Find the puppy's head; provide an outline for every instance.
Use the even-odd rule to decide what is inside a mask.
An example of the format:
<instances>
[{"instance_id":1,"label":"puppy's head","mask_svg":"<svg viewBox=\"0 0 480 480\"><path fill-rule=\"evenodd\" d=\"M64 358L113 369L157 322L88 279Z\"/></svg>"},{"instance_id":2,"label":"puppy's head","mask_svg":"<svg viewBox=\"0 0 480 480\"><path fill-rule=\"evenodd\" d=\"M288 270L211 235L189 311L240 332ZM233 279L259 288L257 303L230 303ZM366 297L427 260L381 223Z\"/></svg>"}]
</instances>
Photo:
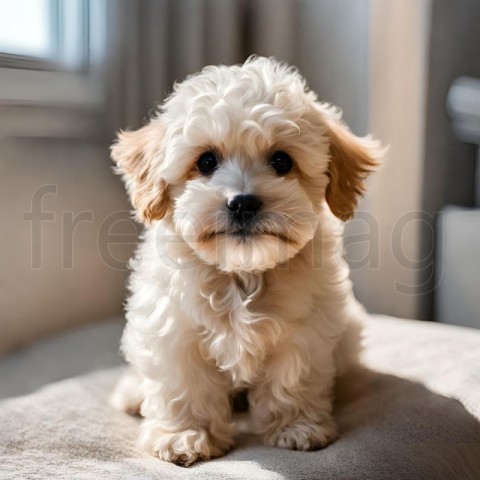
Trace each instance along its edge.
<instances>
[{"instance_id":1,"label":"puppy's head","mask_svg":"<svg viewBox=\"0 0 480 480\"><path fill-rule=\"evenodd\" d=\"M342 220L350 218L364 189L364 179L375 165L379 144L367 137L362 139L353 135L341 121L339 112L329 105L318 103L315 94L307 89L303 79L296 70L266 58L252 58L241 66L207 67L200 73L175 86L173 94L166 100L160 113L139 131L120 133L117 143L112 148L112 156L125 180L127 188L139 219L147 224L162 220L177 232L202 260L225 271L262 271L284 262L301 250L313 237L318 225L320 211L328 205L333 213Z\"/></svg>"}]
</instances>

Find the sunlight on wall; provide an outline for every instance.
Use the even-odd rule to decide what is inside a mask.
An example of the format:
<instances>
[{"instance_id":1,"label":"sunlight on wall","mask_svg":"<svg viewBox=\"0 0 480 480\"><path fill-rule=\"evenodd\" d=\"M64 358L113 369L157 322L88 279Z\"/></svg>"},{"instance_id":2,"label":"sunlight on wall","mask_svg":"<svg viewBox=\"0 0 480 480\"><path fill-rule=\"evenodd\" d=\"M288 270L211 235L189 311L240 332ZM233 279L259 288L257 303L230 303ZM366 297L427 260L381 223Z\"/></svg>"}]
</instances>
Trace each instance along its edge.
<instances>
[{"instance_id":1,"label":"sunlight on wall","mask_svg":"<svg viewBox=\"0 0 480 480\"><path fill-rule=\"evenodd\" d=\"M420 264L421 193L423 168L426 107L426 87L428 67L428 52L431 4L430 0L421 2L397 0L386 2L382 0L372 0L370 50L370 131L386 145L391 145L381 169L371 178L368 200L363 207L373 215L380 226L379 259L382 275L365 282L370 289L378 282L375 311L388 311L396 315L413 318L420 315L419 297L424 293L419 274ZM392 289L386 295L381 292L386 288Z\"/></svg>"}]
</instances>

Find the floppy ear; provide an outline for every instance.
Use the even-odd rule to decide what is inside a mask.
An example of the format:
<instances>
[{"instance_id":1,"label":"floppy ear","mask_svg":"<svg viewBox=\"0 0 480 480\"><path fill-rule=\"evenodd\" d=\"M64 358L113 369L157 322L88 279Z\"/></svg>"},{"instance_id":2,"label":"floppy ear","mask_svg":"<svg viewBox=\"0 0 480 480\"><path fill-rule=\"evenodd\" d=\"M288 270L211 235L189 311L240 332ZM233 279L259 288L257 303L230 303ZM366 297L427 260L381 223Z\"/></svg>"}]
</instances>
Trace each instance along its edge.
<instances>
[{"instance_id":1,"label":"floppy ear","mask_svg":"<svg viewBox=\"0 0 480 480\"><path fill-rule=\"evenodd\" d=\"M350 219L353 215L359 199L365 192L365 179L379 165L378 161L384 153L379 142L368 136L362 138L355 136L341 120L341 115L339 111L330 106L319 105L330 142L330 161L328 173L330 181L326 191L326 200L335 216L344 221Z\"/></svg>"},{"instance_id":2,"label":"floppy ear","mask_svg":"<svg viewBox=\"0 0 480 480\"><path fill-rule=\"evenodd\" d=\"M160 167L164 156L163 145L164 127L159 120L152 120L149 124L135 131L121 131L116 142L111 146L111 155L116 165L116 172L122 175L133 206L140 221L149 224L155 220L162 219L165 215L169 205L166 182L159 174Z\"/></svg>"}]
</instances>

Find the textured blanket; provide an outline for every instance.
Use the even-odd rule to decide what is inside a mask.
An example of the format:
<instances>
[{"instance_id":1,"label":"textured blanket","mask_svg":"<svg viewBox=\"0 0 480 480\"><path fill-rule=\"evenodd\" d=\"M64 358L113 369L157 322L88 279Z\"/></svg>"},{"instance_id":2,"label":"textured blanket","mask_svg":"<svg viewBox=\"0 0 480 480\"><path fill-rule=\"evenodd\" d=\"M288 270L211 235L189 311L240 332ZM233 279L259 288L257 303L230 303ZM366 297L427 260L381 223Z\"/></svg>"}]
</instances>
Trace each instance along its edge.
<instances>
[{"instance_id":1,"label":"textured blanket","mask_svg":"<svg viewBox=\"0 0 480 480\"><path fill-rule=\"evenodd\" d=\"M351 372L339 381L335 413L342 435L338 441L322 451L312 452L287 451L263 446L254 435L239 434L236 448L223 458L201 463L187 469L162 462L137 450L135 444L139 420L112 409L106 401L121 369L111 369L51 384L32 394L2 401L0 405L0 479L206 479L331 479L406 480L417 479L480 480L480 331L380 317L368 327L364 360L369 369Z\"/></svg>"}]
</instances>

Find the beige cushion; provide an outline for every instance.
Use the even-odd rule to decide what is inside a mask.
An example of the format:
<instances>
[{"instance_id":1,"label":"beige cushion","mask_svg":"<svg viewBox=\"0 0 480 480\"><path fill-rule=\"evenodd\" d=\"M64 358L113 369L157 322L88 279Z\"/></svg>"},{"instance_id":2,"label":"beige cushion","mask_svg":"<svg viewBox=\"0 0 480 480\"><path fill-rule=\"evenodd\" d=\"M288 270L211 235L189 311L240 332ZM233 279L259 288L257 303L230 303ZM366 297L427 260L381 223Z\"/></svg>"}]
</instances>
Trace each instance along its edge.
<instances>
[{"instance_id":1,"label":"beige cushion","mask_svg":"<svg viewBox=\"0 0 480 480\"><path fill-rule=\"evenodd\" d=\"M480 332L464 328L378 317L367 329L365 360L371 369L352 372L339 381L335 414L341 429L341 439L324 450L315 452L286 451L263 446L256 436L244 434L237 438L237 447L223 458L198 464L188 469L165 463L138 451L135 446L139 419L114 410L107 403L108 396L120 374L120 369L109 370L52 384L34 394L0 402L0 478L156 479L245 479L400 480L424 479L449 480L478 480L480 476L480 425L478 417L480 401Z\"/></svg>"}]
</instances>

